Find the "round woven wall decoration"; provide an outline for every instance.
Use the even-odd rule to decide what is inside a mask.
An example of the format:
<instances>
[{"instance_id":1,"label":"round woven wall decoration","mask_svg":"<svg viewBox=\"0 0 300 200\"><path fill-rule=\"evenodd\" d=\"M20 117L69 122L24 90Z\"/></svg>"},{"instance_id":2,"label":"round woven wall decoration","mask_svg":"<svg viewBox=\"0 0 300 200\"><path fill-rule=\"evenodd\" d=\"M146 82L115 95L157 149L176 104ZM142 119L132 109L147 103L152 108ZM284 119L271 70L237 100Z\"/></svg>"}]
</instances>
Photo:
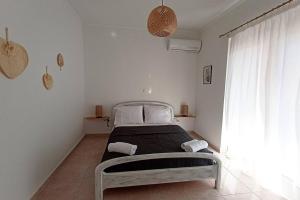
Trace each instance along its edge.
<instances>
[{"instance_id":1,"label":"round woven wall decoration","mask_svg":"<svg viewBox=\"0 0 300 200\"><path fill-rule=\"evenodd\" d=\"M28 60L28 55L24 47L18 44L11 41L7 42L7 40L0 38L0 69L3 74L9 79L13 79L17 77L24 72L24 71L28 65L29 59Z\"/></svg>"},{"instance_id":2,"label":"round woven wall decoration","mask_svg":"<svg viewBox=\"0 0 300 200\"><path fill-rule=\"evenodd\" d=\"M169 36L175 32L177 28L177 18L174 11L170 8L164 5L161 5L152 10L149 16L147 25L148 29L148 30L152 35L160 37L165 37Z\"/></svg>"}]
</instances>

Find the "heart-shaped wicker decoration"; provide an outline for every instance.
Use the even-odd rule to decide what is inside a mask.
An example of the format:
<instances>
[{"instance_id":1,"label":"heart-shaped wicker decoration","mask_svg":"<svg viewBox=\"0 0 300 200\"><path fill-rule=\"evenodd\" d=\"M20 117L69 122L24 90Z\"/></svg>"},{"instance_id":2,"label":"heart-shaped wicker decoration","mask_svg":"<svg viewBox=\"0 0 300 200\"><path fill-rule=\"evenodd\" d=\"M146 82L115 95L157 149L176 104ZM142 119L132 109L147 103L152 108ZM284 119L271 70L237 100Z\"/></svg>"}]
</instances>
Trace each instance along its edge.
<instances>
[{"instance_id":1,"label":"heart-shaped wicker decoration","mask_svg":"<svg viewBox=\"0 0 300 200\"><path fill-rule=\"evenodd\" d=\"M9 41L9 44L5 39L1 38L0 39L0 69L3 74L9 79L13 79L17 77L24 72L24 71L28 65L28 55L24 47L16 43Z\"/></svg>"},{"instance_id":2,"label":"heart-shaped wicker decoration","mask_svg":"<svg viewBox=\"0 0 300 200\"><path fill-rule=\"evenodd\" d=\"M64 59L62 54L60 52L57 56L57 63L60 68L60 72L61 71L63 66L64 66Z\"/></svg>"},{"instance_id":3,"label":"heart-shaped wicker decoration","mask_svg":"<svg viewBox=\"0 0 300 200\"><path fill-rule=\"evenodd\" d=\"M43 76L43 81L44 87L48 90L50 90L53 86L53 79L51 75L47 73L46 72Z\"/></svg>"}]
</instances>

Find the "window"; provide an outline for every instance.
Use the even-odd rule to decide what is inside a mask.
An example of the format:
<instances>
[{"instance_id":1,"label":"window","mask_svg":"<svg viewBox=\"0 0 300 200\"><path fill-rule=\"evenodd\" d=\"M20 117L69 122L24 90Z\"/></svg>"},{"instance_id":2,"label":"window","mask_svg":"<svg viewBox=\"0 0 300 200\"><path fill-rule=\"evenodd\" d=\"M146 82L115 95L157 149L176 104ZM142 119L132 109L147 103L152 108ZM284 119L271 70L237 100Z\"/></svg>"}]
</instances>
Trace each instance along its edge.
<instances>
[{"instance_id":1,"label":"window","mask_svg":"<svg viewBox=\"0 0 300 200\"><path fill-rule=\"evenodd\" d=\"M289 199L300 199L300 5L284 13L267 20L236 35L231 38L229 44L223 119L222 142L221 151L232 159L238 160L241 168L244 172L254 177L263 185L281 194Z\"/></svg>"}]
</instances>

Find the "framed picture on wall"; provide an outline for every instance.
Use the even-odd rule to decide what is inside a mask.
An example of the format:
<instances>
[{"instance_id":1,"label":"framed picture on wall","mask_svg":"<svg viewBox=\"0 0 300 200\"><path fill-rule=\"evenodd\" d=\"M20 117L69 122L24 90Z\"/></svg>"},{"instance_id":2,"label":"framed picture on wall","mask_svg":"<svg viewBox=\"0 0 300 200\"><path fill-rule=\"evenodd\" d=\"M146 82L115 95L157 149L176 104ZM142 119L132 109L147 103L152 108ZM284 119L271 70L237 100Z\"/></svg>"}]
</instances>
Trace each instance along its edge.
<instances>
[{"instance_id":1,"label":"framed picture on wall","mask_svg":"<svg viewBox=\"0 0 300 200\"><path fill-rule=\"evenodd\" d=\"M207 66L203 67L203 84L211 84L212 82L212 65Z\"/></svg>"}]
</instances>

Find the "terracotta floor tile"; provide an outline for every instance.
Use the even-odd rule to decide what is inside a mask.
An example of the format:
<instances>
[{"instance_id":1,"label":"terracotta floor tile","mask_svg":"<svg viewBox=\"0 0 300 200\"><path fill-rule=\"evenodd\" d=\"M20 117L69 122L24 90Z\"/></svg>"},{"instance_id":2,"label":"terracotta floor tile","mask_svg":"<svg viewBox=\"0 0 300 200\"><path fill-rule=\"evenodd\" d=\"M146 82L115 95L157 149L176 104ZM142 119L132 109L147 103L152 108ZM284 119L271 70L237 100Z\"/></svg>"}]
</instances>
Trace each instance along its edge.
<instances>
[{"instance_id":1,"label":"terracotta floor tile","mask_svg":"<svg viewBox=\"0 0 300 200\"><path fill-rule=\"evenodd\" d=\"M286 199L269 191L264 189L263 190L257 191L255 191L255 194L260 198L264 200L286 200Z\"/></svg>"},{"instance_id":2,"label":"terracotta floor tile","mask_svg":"<svg viewBox=\"0 0 300 200\"><path fill-rule=\"evenodd\" d=\"M259 191L256 191L257 194L252 193L247 184L248 183L246 178L242 176L238 176L235 172L229 173L227 169L223 167L222 172L222 188L218 191L214 189L214 180L210 179L207 180L177 183L154 185L134 187L111 189L105 190L104 195L105 200L186 200L258 200L260 196L262 200L278 200L278 198L272 199L272 195L263 190ZM36 195L31 199L36 200L94 200L94 172L95 168L100 161L103 153L105 150L108 135L104 136L90 135L85 137L66 159L58 169L54 172ZM230 162L225 164L230 167Z\"/></svg>"},{"instance_id":3,"label":"terracotta floor tile","mask_svg":"<svg viewBox=\"0 0 300 200\"><path fill-rule=\"evenodd\" d=\"M215 189L214 188L214 183L213 183L210 181L202 180L204 181L198 181L188 182L182 187L185 187L185 189L189 198L193 200L196 199L207 199L211 198L212 199L214 198L219 199L215 197L221 196L221 194Z\"/></svg>"},{"instance_id":4,"label":"terracotta floor tile","mask_svg":"<svg viewBox=\"0 0 300 200\"><path fill-rule=\"evenodd\" d=\"M64 183L66 182L57 182L49 183L37 196L32 199L36 200L60 200L58 199L65 200L75 200L78 192L79 187L79 183L80 182L76 181L71 183L70 182Z\"/></svg>"},{"instance_id":5,"label":"terracotta floor tile","mask_svg":"<svg viewBox=\"0 0 300 200\"><path fill-rule=\"evenodd\" d=\"M202 197L195 199L191 199L194 200L225 200L224 197L220 196L210 196L206 197Z\"/></svg>"},{"instance_id":6,"label":"terracotta floor tile","mask_svg":"<svg viewBox=\"0 0 300 200\"><path fill-rule=\"evenodd\" d=\"M249 193L251 193L250 189L244 184L232 175L231 174L231 173L225 171L225 169L222 173L221 186L221 188L219 192L223 195L243 194Z\"/></svg>"},{"instance_id":7,"label":"terracotta floor tile","mask_svg":"<svg viewBox=\"0 0 300 200\"><path fill-rule=\"evenodd\" d=\"M260 184L250 177L245 175L241 175L237 178L244 184L253 192L262 190L263 188Z\"/></svg>"},{"instance_id":8,"label":"terracotta floor tile","mask_svg":"<svg viewBox=\"0 0 300 200\"><path fill-rule=\"evenodd\" d=\"M225 200L260 200L256 195L251 193L252 194L242 194L232 195L224 196Z\"/></svg>"},{"instance_id":9,"label":"terracotta floor tile","mask_svg":"<svg viewBox=\"0 0 300 200\"><path fill-rule=\"evenodd\" d=\"M160 199L165 200L163 199L181 200L183 199L190 200L186 192L187 191L183 191L183 188L179 188L179 185L175 184L161 184L159 185L143 186L126 188L112 189L107 190L104 192L105 200L114 200L118 199L135 200L139 200L143 199L148 200L155 200Z\"/></svg>"},{"instance_id":10,"label":"terracotta floor tile","mask_svg":"<svg viewBox=\"0 0 300 200\"><path fill-rule=\"evenodd\" d=\"M48 178L52 181L58 182L63 181L67 181L72 180L70 181L78 180L82 179L85 176L87 167L83 164L66 164L61 166L50 176L52 177Z\"/></svg>"},{"instance_id":11,"label":"terracotta floor tile","mask_svg":"<svg viewBox=\"0 0 300 200\"><path fill-rule=\"evenodd\" d=\"M95 196L95 191L94 187L95 185L94 178L86 178L80 183L79 188L76 199L81 200L94 200Z\"/></svg>"}]
</instances>

